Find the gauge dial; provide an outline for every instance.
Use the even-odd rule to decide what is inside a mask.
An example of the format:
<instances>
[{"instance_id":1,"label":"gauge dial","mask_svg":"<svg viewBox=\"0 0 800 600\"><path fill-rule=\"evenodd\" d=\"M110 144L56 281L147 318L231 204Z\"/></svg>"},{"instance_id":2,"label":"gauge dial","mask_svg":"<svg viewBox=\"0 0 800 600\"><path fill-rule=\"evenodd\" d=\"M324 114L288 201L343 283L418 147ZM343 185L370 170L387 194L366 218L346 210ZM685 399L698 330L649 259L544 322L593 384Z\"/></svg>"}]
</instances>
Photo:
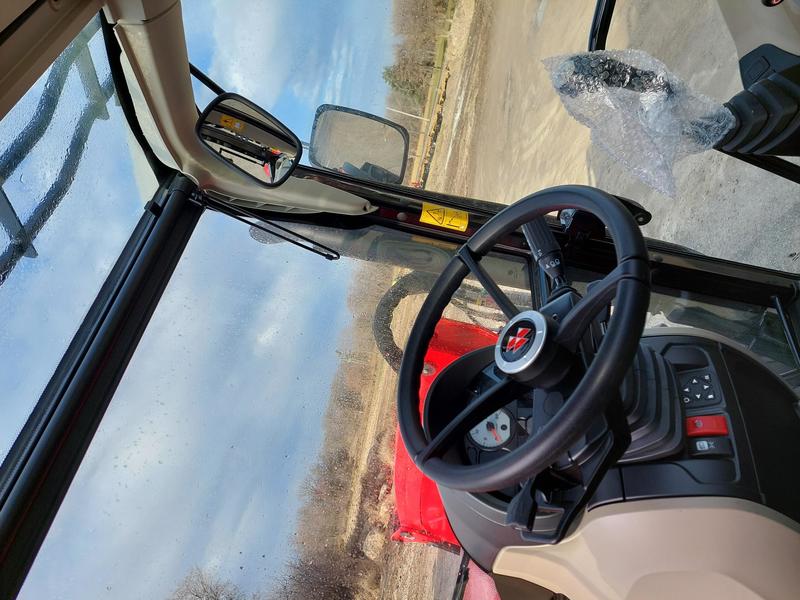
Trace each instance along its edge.
<instances>
[{"instance_id":1,"label":"gauge dial","mask_svg":"<svg viewBox=\"0 0 800 600\"><path fill-rule=\"evenodd\" d=\"M511 425L512 419L510 414L501 408L469 431L469 437L474 443L483 448L491 450L497 449L507 443L510 439L512 434Z\"/></svg>"}]
</instances>

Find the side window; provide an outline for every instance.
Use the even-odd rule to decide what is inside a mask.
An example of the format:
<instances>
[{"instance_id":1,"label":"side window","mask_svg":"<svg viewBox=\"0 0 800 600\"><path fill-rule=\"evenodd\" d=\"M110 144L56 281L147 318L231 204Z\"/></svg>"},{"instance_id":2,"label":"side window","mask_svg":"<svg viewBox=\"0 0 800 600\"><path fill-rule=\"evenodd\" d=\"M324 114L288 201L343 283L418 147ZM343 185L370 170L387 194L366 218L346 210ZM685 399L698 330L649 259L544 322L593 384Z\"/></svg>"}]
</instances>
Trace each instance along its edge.
<instances>
[{"instance_id":1,"label":"side window","mask_svg":"<svg viewBox=\"0 0 800 600\"><path fill-rule=\"evenodd\" d=\"M145 202L153 195L158 184L141 150L129 130L115 92L98 16L90 22L0 123L0 349L0 460L4 460L139 218Z\"/></svg>"},{"instance_id":2,"label":"side window","mask_svg":"<svg viewBox=\"0 0 800 600\"><path fill-rule=\"evenodd\" d=\"M292 225L296 232L323 237L344 252L340 261L327 261L218 214L208 210L201 218L114 395L21 590L19 598L145 598L179 600L260 599L453 598L461 558L437 501L420 492L421 480L408 470L411 459L398 442L395 416L398 356L439 266L446 264L456 247L381 228L344 230ZM459 289L445 315L452 327L463 327L448 347L471 348L491 341L503 319L477 283L469 280ZM485 266L521 307L529 300L523 264L492 256ZM422 256L430 271L407 271Z\"/></svg>"}]
</instances>

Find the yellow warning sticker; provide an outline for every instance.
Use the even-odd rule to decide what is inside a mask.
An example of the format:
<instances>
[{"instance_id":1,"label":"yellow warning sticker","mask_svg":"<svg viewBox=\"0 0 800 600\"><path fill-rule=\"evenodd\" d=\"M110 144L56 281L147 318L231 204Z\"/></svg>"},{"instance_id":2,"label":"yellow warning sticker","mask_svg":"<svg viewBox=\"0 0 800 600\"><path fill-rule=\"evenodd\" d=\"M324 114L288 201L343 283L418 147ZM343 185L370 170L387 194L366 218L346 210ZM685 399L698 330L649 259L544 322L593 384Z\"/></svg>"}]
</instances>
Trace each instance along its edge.
<instances>
[{"instance_id":1,"label":"yellow warning sticker","mask_svg":"<svg viewBox=\"0 0 800 600\"><path fill-rule=\"evenodd\" d=\"M244 127L244 123L228 115L220 115L220 125L226 128L237 132L241 132Z\"/></svg>"},{"instance_id":2,"label":"yellow warning sticker","mask_svg":"<svg viewBox=\"0 0 800 600\"><path fill-rule=\"evenodd\" d=\"M431 203L423 202L422 211L420 218L420 222L460 231L466 231L469 220L468 212L436 205Z\"/></svg>"}]
</instances>

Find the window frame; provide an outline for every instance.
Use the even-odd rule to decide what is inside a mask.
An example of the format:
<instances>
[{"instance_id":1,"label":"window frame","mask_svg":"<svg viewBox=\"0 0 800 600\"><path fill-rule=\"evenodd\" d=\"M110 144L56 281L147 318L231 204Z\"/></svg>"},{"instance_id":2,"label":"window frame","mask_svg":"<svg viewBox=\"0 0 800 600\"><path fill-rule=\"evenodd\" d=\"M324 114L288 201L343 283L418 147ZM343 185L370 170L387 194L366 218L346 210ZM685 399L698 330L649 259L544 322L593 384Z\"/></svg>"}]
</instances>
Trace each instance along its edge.
<instances>
[{"instance_id":1,"label":"window frame","mask_svg":"<svg viewBox=\"0 0 800 600\"><path fill-rule=\"evenodd\" d=\"M150 147L136 118L133 103L121 65L121 50L110 24L97 12L101 28L114 88L131 133L141 148L159 184L63 356L0 468L0 597L15 597L19 591L141 336L203 210L191 197L197 189L192 181L161 163Z\"/></svg>"},{"instance_id":2,"label":"window frame","mask_svg":"<svg viewBox=\"0 0 800 600\"><path fill-rule=\"evenodd\" d=\"M20 589L146 327L204 210L195 183L161 163L150 149L137 120L120 62L121 50L109 24L100 17L114 85L133 135L141 146L160 184L122 251L0 471L0 597L14 597ZM264 212L264 217L347 228L377 225L462 244L474 231L505 206L405 187L366 182L307 166L299 166L294 176L314 179L364 197L379 209L374 213L357 217L326 214L296 215ZM680 293L693 290L767 306L774 297L784 301L795 332L800 321L800 277L695 254L647 242L659 267L653 274L654 283ZM464 232L446 231L418 222L422 201L431 201L469 212L471 228ZM593 240L569 259L580 265L601 269L614 258L609 240ZM511 235L498 250L515 256L529 256L521 235Z\"/></svg>"}]
</instances>

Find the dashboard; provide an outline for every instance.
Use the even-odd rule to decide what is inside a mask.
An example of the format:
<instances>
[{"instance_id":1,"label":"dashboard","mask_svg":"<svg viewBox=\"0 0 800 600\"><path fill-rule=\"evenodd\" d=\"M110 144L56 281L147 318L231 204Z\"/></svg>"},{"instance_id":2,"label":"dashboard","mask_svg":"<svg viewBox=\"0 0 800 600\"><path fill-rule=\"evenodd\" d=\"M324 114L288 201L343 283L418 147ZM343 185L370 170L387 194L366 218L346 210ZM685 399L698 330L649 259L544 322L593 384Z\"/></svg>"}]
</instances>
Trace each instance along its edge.
<instances>
[{"instance_id":1,"label":"dashboard","mask_svg":"<svg viewBox=\"0 0 800 600\"><path fill-rule=\"evenodd\" d=\"M659 328L645 332L637 359L621 391L633 439L624 456L606 474L586 507L590 510L608 504L656 498L695 496L721 496L748 500L765 505L800 523L800 485L792 465L800 464L800 418L797 394L753 355L715 335L683 328ZM500 547L535 543L514 527L506 525L505 511L517 488L477 494L439 488L456 537L479 564L489 569ZM469 463L488 463L526 441L564 404L562 394L537 390L517 397L465 434L460 458ZM567 477L603 430L602 419L552 468ZM471 398L490 385L498 376L475 367L478 361L472 360ZM434 434L438 421L435 393L427 399L426 422ZM538 530L546 530L548 515L543 515Z\"/></svg>"}]
</instances>

